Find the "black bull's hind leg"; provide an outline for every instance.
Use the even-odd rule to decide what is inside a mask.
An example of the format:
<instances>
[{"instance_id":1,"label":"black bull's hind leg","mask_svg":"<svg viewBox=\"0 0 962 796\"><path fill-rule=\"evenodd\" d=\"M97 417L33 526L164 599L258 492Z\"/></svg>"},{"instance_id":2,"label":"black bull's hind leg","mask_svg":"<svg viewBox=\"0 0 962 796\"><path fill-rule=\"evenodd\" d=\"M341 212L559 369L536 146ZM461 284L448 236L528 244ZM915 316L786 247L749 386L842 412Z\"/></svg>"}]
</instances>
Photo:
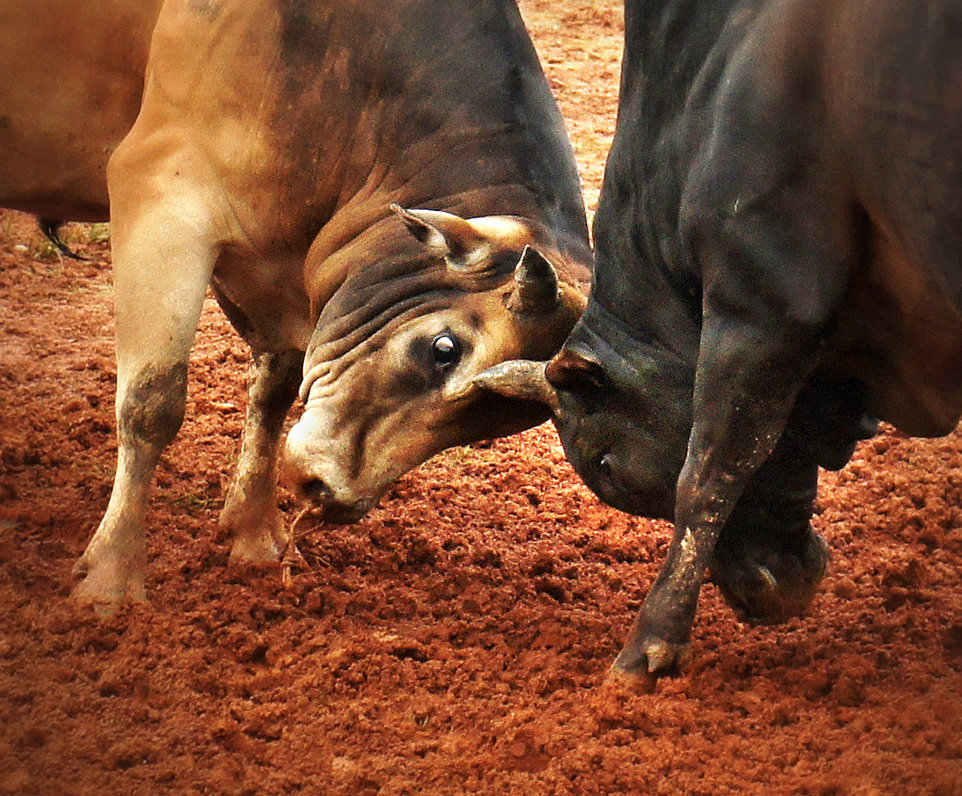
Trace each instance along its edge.
<instances>
[{"instance_id":1,"label":"black bull's hind leg","mask_svg":"<svg viewBox=\"0 0 962 796\"><path fill-rule=\"evenodd\" d=\"M825 572L828 559L827 546L821 536L812 531L809 523L817 490L818 464L786 433L764 466L756 473L720 533L710 566L711 578L742 621L763 624L782 622L801 613L810 603Z\"/></svg>"},{"instance_id":2,"label":"black bull's hind leg","mask_svg":"<svg viewBox=\"0 0 962 796\"><path fill-rule=\"evenodd\" d=\"M782 622L803 612L812 600L828 564L828 545L809 527L817 491L819 465L828 469L841 469L849 459L858 440L874 435L878 423L864 415L865 386L856 380L815 378L800 393L788 425L771 456L754 476L721 531L711 564L711 578L742 621L765 624Z\"/></svg>"}]
</instances>

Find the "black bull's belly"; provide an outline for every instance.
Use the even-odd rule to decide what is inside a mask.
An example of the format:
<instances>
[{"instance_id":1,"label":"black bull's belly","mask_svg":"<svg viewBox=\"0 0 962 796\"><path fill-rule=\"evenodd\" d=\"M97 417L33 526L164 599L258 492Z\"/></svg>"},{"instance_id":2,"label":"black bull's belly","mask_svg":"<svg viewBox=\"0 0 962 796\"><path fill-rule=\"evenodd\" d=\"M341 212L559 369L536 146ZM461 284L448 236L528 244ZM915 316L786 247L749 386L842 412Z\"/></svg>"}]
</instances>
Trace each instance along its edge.
<instances>
[{"instance_id":1,"label":"black bull's belly","mask_svg":"<svg viewBox=\"0 0 962 796\"><path fill-rule=\"evenodd\" d=\"M398 477L444 447L520 430L546 417L542 407L488 393L471 381L477 373L505 358L548 358L557 351L582 309L591 258L576 166L564 126L515 3L510 0L308 0L296 3L204 0L46 0L32 5L3 0L0 9L0 204L52 219L111 220L118 368L118 465L109 506L77 568L79 597L103 608L144 597L146 501L155 464L183 421L189 350L208 286L253 352L249 404L240 456L221 519L234 537L232 560L276 560L289 540L274 495L284 417L301 387L307 406L288 462L313 497L352 517L373 505Z\"/></svg>"},{"instance_id":2,"label":"black bull's belly","mask_svg":"<svg viewBox=\"0 0 962 796\"><path fill-rule=\"evenodd\" d=\"M949 433L962 411L962 51L962 10L957 3L826 0L703 3L695 0L629 0L618 122L595 221L596 273L588 307L560 353L545 369L530 368L529 384L505 389L532 394L540 378L570 460L588 484L609 503L632 513L673 518L676 532L666 561L614 666L623 675L670 674L684 661L706 568L743 618L778 622L806 607L826 566L826 546L809 528L819 466L844 466L857 439L871 433L877 418L919 436Z\"/></svg>"}]
</instances>

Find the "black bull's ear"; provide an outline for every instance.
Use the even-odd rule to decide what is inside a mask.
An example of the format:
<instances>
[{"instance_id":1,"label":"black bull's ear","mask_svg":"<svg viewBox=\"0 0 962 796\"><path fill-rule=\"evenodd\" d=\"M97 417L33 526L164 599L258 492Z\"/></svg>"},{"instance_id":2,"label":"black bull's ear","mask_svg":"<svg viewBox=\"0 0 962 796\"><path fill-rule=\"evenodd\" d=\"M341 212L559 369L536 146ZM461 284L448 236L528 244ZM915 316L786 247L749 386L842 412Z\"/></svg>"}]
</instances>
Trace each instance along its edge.
<instances>
[{"instance_id":1,"label":"black bull's ear","mask_svg":"<svg viewBox=\"0 0 962 796\"><path fill-rule=\"evenodd\" d=\"M547 365L545 371L545 378L554 388L561 389L578 394L594 392L601 389L605 382L605 372L603 366L596 360L570 349L565 348L552 360Z\"/></svg>"}]
</instances>

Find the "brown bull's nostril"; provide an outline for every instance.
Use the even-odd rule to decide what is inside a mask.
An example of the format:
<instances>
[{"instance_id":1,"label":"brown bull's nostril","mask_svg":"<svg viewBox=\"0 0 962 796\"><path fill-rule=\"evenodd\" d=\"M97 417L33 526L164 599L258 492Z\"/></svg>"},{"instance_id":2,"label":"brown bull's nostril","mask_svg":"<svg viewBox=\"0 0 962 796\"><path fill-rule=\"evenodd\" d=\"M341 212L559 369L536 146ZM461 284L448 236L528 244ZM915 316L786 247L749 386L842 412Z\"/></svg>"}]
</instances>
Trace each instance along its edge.
<instances>
[{"instance_id":1,"label":"brown bull's nostril","mask_svg":"<svg viewBox=\"0 0 962 796\"><path fill-rule=\"evenodd\" d=\"M333 498L333 492L322 480L314 478L301 483L299 488L304 497L316 503L322 504L326 504L331 502Z\"/></svg>"}]
</instances>

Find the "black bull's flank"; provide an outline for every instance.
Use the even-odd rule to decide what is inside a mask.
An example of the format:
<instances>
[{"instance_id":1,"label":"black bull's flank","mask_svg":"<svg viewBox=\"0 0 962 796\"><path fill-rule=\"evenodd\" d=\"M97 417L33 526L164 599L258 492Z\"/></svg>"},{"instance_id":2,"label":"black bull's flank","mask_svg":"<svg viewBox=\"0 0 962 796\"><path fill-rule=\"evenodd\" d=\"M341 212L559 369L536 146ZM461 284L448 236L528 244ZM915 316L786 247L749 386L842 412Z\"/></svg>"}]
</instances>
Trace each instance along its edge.
<instances>
[{"instance_id":1,"label":"black bull's flank","mask_svg":"<svg viewBox=\"0 0 962 796\"><path fill-rule=\"evenodd\" d=\"M664 565L613 668L617 674L643 677L675 672L688 655L691 627L706 569L740 617L755 622L780 622L806 608L827 565L827 545L810 527L819 466L839 469L880 418L913 435L945 435L957 424L962 402L962 5L946 0L906 3L895 0L731 1L629 0L618 120L595 223L596 275L587 309L559 355L547 366L512 362L489 374L489 382L508 394L539 395L551 405L567 454L588 485L609 504L635 514L673 519L676 530Z\"/></svg>"},{"instance_id":2,"label":"black bull's flank","mask_svg":"<svg viewBox=\"0 0 962 796\"><path fill-rule=\"evenodd\" d=\"M189 353L208 286L254 355L242 448L220 520L233 536L232 561L277 560L290 541L274 496L284 417L300 390L306 409L283 445L287 473L332 521L352 520L366 512L403 473L450 445L516 432L548 417L540 404L506 399L472 381L479 373L505 359L546 359L557 352L584 307L591 255L577 169L561 118L514 0L298 0L294 2L239 0L45 0L39 5L0 0L0 203L50 219L101 220L110 217L116 304L118 464L107 512L77 565L76 596L105 611L145 596L145 516L149 486L161 452L179 430L185 411Z\"/></svg>"}]
</instances>

